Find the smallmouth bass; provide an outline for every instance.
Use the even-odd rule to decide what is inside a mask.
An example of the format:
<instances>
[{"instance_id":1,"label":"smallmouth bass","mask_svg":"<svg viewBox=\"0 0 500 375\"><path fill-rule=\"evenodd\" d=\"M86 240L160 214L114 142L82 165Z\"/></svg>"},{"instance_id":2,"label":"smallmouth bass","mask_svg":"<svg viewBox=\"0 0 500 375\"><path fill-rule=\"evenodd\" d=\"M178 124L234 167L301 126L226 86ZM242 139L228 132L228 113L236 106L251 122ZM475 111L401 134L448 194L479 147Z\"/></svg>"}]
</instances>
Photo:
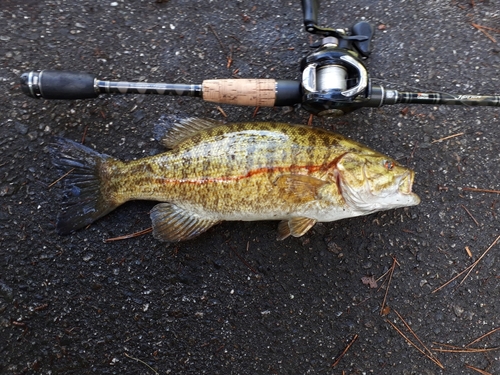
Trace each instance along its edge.
<instances>
[{"instance_id":1,"label":"smallmouth bass","mask_svg":"<svg viewBox=\"0 0 500 375\"><path fill-rule=\"evenodd\" d=\"M56 138L50 150L54 165L64 172L71 171L63 180L66 199L63 211L58 217L57 230L60 234L66 234L88 225L127 201L139 199L161 201L150 212L154 237L160 240L174 242L192 239L222 221L282 220L278 225L279 239L302 236L317 222L326 222L364 215L383 210L416 205L421 199L411 191L415 172L400 165L394 160L365 146L340 135L323 129L282 123L242 123L224 124L217 121L193 118L181 119L174 116L164 116L156 127L155 135L170 151L133 161L124 162L64 138Z\"/></svg>"}]
</instances>

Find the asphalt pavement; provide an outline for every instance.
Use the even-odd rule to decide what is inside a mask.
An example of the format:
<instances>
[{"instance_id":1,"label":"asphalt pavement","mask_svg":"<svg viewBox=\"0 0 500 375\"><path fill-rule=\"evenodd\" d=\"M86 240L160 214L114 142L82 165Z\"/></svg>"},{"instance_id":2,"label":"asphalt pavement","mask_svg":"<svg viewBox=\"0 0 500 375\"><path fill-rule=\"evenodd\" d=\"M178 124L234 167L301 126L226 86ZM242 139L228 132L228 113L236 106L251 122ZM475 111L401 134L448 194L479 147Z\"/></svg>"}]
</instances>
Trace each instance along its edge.
<instances>
[{"instance_id":1,"label":"asphalt pavement","mask_svg":"<svg viewBox=\"0 0 500 375\"><path fill-rule=\"evenodd\" d=\"M53 135L64 136L126 161L164 151L153 138L153 125L162 114L190 115L228 121L278 121L306 124L310 115L301 108L254 108L206 103L197 98L148 96L101 96L95 100L53 101L32 99L20 93L19 76L27 70L54 69L92 72L103 79L197 84L211 78L269 78L299 80L301 59L311 51L309 44L317 39L303 31L300 1L144 0L0 0L0 152L0 373L7 374L472 374L500 374L500 350L485 350L500 347L500 243L499 162L500 108L456 106L400 105L363 109L339 118L313 118L313 126L334 130L389 155L416 171L414 190L423 200L418 206L317 225L303 237L276 241L277 222L229 222L216 226L195 240L168 246L147 234L117 241L109 240L149 228L152 202L129 202L84 230L58 237L54 227L61 200L60 174L51 165L47 147ZM397 1L321 1L320 24L345 28L364 18L376 27L372 55L366 62L375 83L399 90L491 95L500 93L500 4L497 0ZM439 290L441 286L477 262L475 266ZM409 344L402 333L421 350Z\"/></svg>"}]
</instances>

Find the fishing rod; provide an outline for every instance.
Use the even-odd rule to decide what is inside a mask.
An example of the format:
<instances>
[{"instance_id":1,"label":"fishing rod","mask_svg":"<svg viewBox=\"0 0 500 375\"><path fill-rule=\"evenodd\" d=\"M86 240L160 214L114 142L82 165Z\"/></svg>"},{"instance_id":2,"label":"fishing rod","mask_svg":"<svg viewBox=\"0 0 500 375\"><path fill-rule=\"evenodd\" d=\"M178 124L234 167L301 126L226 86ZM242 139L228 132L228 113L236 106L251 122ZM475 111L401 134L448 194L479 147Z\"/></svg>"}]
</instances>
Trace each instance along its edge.
<instances>
[{"instance_id":1,"label":"fishing rod","mask_svg":"<svg viewBox=\"0 0 500 375\"><path fill-rule=\"evenodd\" d=\"M200 84L180 84L114 81L100 80L95 75L87 73L50 70L33 71L22 74L20 80L22 91L27 95L34 98L59 99L67 100L97 98L100 94L149 94L198 97L208 102L237 105L266 107L298 105L313 114L320 116L339 116L364 107L380 107L384 105L405 104L459 105L478 106L500 106L500 95L481 96L477 95L456 95L434 92L406 92L389 89L373 84L363 61L370 56L374 28L367 21L362 21L347 29L336 29L318 26L317 22L319 6L319 0L302 0L302 6L305 30L310 33L321 36L322 40L310 46L315 50L301 60L302 81L266 79L217 79L205 80Z\"/></svg>"}]
</instances>

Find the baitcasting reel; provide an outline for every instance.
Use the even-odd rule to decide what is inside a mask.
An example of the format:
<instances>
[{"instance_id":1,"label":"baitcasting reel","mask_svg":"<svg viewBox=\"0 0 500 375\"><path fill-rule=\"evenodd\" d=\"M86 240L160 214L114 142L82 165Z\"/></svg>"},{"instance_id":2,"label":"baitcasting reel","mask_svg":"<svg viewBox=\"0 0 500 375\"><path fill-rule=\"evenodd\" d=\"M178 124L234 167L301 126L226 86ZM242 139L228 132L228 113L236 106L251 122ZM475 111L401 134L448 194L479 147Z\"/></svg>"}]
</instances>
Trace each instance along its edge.
<instances>
[{"instance_id":1,"label":"baitcasting reel","mask_svg":"<svg viewBox=\"0 0 500 375\"><path fill-rule=\"evenodd\" d=\"M318 0L303 0L302 5L304 13L304 23L306 31L323 36L322 41L312 46L316 50L303 59L301 63L302 79L301 87L302 91L302 104L305 109L320 116L338 116L362 106L362 102L369 97L369 85L368 72L361 59L367 59L371 52L370 46L374 31L373 27L367 22L363 21L355 24L350 30L323 28L317 25Z\"/></svg>"}]
</instances>

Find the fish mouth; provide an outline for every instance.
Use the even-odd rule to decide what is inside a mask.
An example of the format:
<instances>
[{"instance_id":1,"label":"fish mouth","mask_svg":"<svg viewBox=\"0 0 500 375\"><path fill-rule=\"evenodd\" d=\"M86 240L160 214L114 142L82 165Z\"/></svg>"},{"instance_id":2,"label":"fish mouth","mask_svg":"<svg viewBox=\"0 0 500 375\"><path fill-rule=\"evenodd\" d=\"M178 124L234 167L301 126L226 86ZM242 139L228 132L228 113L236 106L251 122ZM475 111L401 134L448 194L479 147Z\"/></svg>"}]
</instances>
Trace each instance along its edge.
<instances>
[{"instance_id":1,"label":"fish mouth","mask_svg":"<svg viewBox=\"0 0 500 375\"><path fill-rule=\"evenodd\" d=\"M403 176L403 177L400 182L399 185L398 189L399 193L405 195L412 196L416 204L420 203L420 199L416 194L412 192L412 187L414 180L415 175L414 171L410 170Z\"/></svg>"},{"instance_id":2,"label":"fish mouth","mask_svg":"<svg viewBox=\"0 0 500 375\"><path fill-rule=\"evenodd\" d=\"M405 194L411 194L412 192L412 187L414 179L414 172L410 170L401 178L398 189L400 193Z\"/></svg>"}]
</instances>

